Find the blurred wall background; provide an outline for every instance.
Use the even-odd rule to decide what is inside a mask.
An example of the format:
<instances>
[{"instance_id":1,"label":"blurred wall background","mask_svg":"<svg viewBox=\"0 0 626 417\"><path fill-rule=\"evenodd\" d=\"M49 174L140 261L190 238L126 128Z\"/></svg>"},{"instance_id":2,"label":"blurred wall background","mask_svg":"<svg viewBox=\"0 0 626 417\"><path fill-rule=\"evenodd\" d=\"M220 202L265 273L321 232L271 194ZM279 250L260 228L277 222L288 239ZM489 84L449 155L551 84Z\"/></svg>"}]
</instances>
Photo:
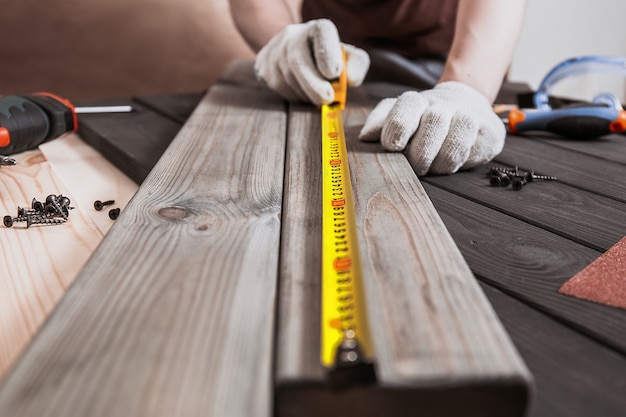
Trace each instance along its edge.
<instances>
[{"instance_id":1,"label":"blurred wall background","mask_svg":"<svg viewBox=\"0 0 626 417\"><path fill-rule=\"evenodd\" d=\"M227 0L0 0L0 95L47 90L71 99L86 98L115 97L156 93L201 91L209 87L232 59L239 57L252 57L252 53L238 34L231 20Z\"/></svg>"},{"instance_id":2,"label":"blurred wall background","mask_svg":"<svg viewBox=\"0 0 626 417\"><path fill-rule=\"evenodd\" d=\"M210 87L232 59L239 58L252 58L253 54L236 31L225 0L0 0L0 95L47 90L71 99L108 97L177 92L197 92ZM626 30L623 20L626 15L626 0L529 0L522 36L515 53L510 75L511 80L529 82L534 89L550 68L563 59L578 55L593 54L626 55ZM576 96L590 96L596 91L610 89L626 95L626 76L590 76L559 85L559 92ZM294 7L298 7L299 0L287 0Z\"/></svg>"},{"instance_id":3,"label":"blurred wall background","mask_svg":"<svg viewBox=\"0 0 626 417\"><path fill-rule=\"evenodd\" d=\"M510 79L528 82L535 90L543 78L553 66L568 58L584 55L616 55L626 57L626 0L529 0L523 28L510 71ZM602 74L594 73L565 80L555 86L554 93L575 98L589 100L599 93L607 91L613 93L626 103L626 74Z\"/></svg>"}]
</instances>

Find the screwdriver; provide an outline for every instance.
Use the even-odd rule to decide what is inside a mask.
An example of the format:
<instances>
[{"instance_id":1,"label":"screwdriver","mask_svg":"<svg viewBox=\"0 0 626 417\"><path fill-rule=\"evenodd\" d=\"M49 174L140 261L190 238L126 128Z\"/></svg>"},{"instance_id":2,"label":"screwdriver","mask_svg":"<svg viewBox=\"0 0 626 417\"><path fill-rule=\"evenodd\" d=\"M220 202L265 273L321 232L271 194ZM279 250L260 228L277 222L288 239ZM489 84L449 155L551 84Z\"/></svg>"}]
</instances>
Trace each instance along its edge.
<instances>
[{"instance_id":1,"label":"screwdriver","mask_svg":"<svg viewBox=\"0 0 626 417\"><path fill-rule=\"evenodd\" d=\"M69 132L77 130L78 126L77 113L129 112L133 110L131 106L113 106L91 107L84 108L80 107L75 107L67 100L51 93L42 92L27 95L5 96L0 97L0 154L9 155L36 148L41 144Z\"/></svg>"},{"instance_id":2,"label":"screwdriver","mask_svg":"<svg viewBox=\"0 0 626 417\"><path fill-rule=\"evenodd\" d=\"M502 119L508 126L509 132L513 134L533 131L548 132L572 139L594 139L612 133L621 133L626 131L626 111L612 106L583 104L577 104L561 108L549 110L521 110L513 109L509 111L508 119Z\"/></svg>"}]
</instances>

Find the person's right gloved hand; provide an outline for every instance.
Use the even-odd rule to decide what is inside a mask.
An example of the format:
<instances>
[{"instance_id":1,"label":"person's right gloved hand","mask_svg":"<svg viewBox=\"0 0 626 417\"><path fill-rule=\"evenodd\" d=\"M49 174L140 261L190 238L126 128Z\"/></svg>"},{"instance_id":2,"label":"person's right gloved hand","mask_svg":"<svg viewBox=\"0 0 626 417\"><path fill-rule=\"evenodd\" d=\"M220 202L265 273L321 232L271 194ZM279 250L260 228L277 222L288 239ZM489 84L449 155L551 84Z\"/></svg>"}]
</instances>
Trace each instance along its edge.
<instances>
[{"instance_id":1,"label":"person's right gloved hand","mask_svg":"<svg viewBox=\"0 0 626 417\"><path fill-rule=\"evenodd\" d=\"M318 105L331 103L334 99L334 91L329 81L339 77L343 68L342 46L346 54L346 73L349 86L355 87L362 83L369 67L370 60L368 54L362 49L340 42L339 35L336 27L329 19L319 19L304 23L290 25L271 39L258 53L255 62L256 76L287 100L309 102Z\"/></svg>"},{"instance_id":2,"label":"person's right gloved hand","mask_svg":"<svg viewBox=\"0 0 626 417\"><path fill-rule=\"evenodd\" d=\"M419 177L429 172L436 174L452 174L461 169L468 169L488 162L502 151L506 134L506 130L500 118L494 113L490 102L482 93L466 84L456 81L439 82L433 89L420 92L408 91L396 98L382 100L369 115L361 131L359 138L365 141L380 141L385 149L392 151L404 151L408 160Z\"/></svg>"}]
</instances>

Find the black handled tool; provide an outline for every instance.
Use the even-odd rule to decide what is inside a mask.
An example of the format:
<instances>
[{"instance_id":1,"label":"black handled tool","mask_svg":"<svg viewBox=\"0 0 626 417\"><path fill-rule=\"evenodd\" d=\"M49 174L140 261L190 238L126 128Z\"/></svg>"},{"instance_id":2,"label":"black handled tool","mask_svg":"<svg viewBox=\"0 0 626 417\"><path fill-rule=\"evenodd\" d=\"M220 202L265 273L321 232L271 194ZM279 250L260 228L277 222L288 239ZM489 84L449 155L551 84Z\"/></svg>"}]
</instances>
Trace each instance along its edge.
<instances>
[{"instance_id":1,"label":"black handled tool","mask_svg":"<svg viewBox=\"0 0 626 417\"><path fill-rule=\"evenodd\" d=\"M592 139L612 133L620 133L626 131L626 110L600 105L584 105L573 105L557 109L531 111L511 110L508 115L508 124L509 132L514 134L531 131L549 132L573 139Z\"/></svg>"},{"instance_id":2,"label":"black handled tool","mask_svg":"<svg viewBox=\"0 0 626 417\"><path fill-rule=\"evenodd\" d=\"M9 155L32 149L47 141L58 137L68 132L74 131L78 129L77 113L86 112L128 112L133 110L130 106L119 106L88 108L75 107L67 100L50 93L37 93L26 95L0 97L0 154Z\"/></svg>"}]
</instances>

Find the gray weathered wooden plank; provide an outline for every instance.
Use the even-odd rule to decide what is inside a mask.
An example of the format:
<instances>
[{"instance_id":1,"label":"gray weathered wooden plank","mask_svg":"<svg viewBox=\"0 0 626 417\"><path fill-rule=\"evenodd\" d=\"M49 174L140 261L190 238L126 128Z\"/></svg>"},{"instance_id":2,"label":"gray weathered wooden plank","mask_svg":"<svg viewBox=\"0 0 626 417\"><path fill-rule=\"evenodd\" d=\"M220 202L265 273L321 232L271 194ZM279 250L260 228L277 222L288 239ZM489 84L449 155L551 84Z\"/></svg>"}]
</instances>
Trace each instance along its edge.
<instances>
[{"instance_id":1,"label":"gray weathered wooden plank","mask_svg":"<svg viewBox=\"0 0 626 417\"><path fill-rule=\"evenodd\" d=\"M480 167L473 170L458 173L453 176L428 176L423 178L423 182L433 184L455 195L461 195L470 200L478 201L482 204L524 220L525 223L536 225L599 251L606 251L626 235L626 225L624 221L625 203L565 184L560 181L537 181L525 186L518 192L513 190L511 186L501 188L490 186L486 167ZM543 165L543 161L535 161L539 165Z\"/></svg>"},{"instance_id":2,"label":"gray weathered wooden plank","mask_svg":"<svg viewBox=\"0 0 626 417\"><path fill-rule=\"evenodd\" d=\"M377 145L357 142L356 137L371 106L364 96L352 93L344 118L347 136L369 314L376 358L377 381L375 385L355 387L338 392L328 388L324 373L319 364L319 290L320 217L320 113L312 107L295 106L291 108L289 118L287 169L283 223L276 379L277 386L276 407L278 416L344 415L348 416L405 415L419 411L420 415L485 415L518 416L523 414L529 394L530 376L403 154L385 152ZM306 243L297 236L307 235Z\"/></svg>"},{"instance_id":3,"label":"gray weathered wooden plank","mask_svg":"<svg viewBox=\"0 0 626 417\"><path fill-rule=\"evenodd\" d=\"M280 294L278 300L280 312L277 335L276 378L279 384L298 384L303 382L320 381L324 378L324 372L320 364L320 337L321 255L322 240L321 233L321 208L322 190L321 165L321 134L320 113L305 105L292 105L289 113L288 150L286 156L285 181L283 211L283 226L281 242Z\"/></svg>"},{"instance_id":4,"label":"gray weathered wooden plank","mask_svg":"<svg viewBox=\"0 0 626 417\"><path fill-rule=\"evenodd\" d=\"M523 221L424 182L424 186L471 268L479 279L503 290L537 309L552 316L605 345L610 346L623 354L626 353L626 311L560 294L558 290L564 283L600 256L599 252L538 227L534 227Z\"/></svg>"},{"instance_id":5,"label":"gray weathered wooden plank","mask_svg":"<svg viewBox=\"0 0 626 417\"><path fill-rule=\"evenodd\" d=\"M556 136L546 133L544 134L537 134L529 137L534 140L544 142L556 147L559 147L586 154L595 156L610 161L626 164L626 154L625 150L626 146L625 142L626 138L625 134L612 134L589 140L574 140Z\"/></svg>"},{"instance_id":6,"label":"gray weathered wooden plank","mask_svg":"<svg viewBox=\"0 0 626 417\"><path fill-rule=\"evenodd\" d=\"M205 97L108 234L29 349L0 388L0 415L4 417L215 416L270 416L272 409L272 387L273 331L283 177L286 117L284 102L266 91L218 85Z\"/></svg>"},{"instance_id":7,"label":"gray weathered wooden plank","mask_svg":"<svg viewBox=\"0 0 626 417\"><path fill-rule=\"evenodd\" d=\"M624 164L592 155L586 152L576 151L555 146L545 141L519 136L510 135L502 152L496 157L495 162L512 166L518 166L524 170L534 170L540 174L556 176L560 182L626 203L626 179L623 174L624 170ZM593 142L588 142L589 146L593 146ZM542 166L536 166L539 162Z\"/></svg>"},{"instance_id":8,"label":"gray weathered wooden plank","mask_svg":"<svg viewBox=\"0 0 626 417\"><path fill-rule=\"evenodd\" d=\"M560 320L553 320L541 312L487 285L482 285L483 289L521 353L536 380L536 395L528 417L587 417L591 416L614 417L623 417L626 409L626 397L623 392L626 381L626 360L623 355L561 323Z\"/></svg>"}]
</instances>

